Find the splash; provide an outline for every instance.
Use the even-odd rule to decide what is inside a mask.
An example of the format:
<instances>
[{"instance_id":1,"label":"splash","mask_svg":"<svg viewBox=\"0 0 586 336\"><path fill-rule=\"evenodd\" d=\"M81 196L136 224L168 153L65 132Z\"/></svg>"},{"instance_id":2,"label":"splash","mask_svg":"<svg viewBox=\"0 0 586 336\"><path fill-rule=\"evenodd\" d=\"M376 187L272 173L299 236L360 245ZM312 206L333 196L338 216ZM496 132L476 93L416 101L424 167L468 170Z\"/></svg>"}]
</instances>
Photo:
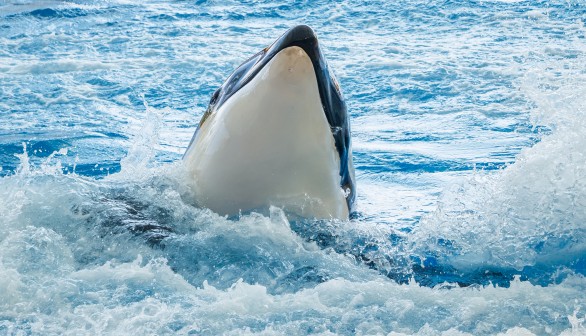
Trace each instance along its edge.
<instances>
[{"instance_id":1,"label":"splash","mask_svg":"<svg viewBox=\"0 0 586 336\"><path fill-rule=\"evenodd\" d=\"M291 293L277 295L269 294L264 286L237 281L225 289L219 289L205 282L200 286L192 286L167 265L167 260L159 258L146 261L141 257L125 263L111 262L79 270L65 269L61 276L48 271L42 283L34 281L39 274L22 274L20 279L14 279L12 287L27 283L15 293L1 293L3 313L10 303L13 314L4 316L0 329L14 333L24 330L16 317L27 319L27 329L34 334L67 330L72 333L180 333L232 333L359 334L378 334L392 329L394 335L424 334L429 335L525 334L530 335L560 333L567 335L580 335L584 330L582 312L572 311L560 314L558 302L560 298L572 302L584 289L584 279L570 278L558 286L546 288L515 280L510 289L493 287L446 290L421 287L414 283L401 285L381 279L357 282L341 279L331 279L316 286ZM2 267L2 275L10 274L10 268ZM530 310L526 307L527 297L531 298ZM535 325L534 320L543 321L543 326Z\"/></svg>"},{"instance_id":2,"label":"splash","mask_svg":"<svg viewBox=\"0 0 586 336\"><path fill-rule=\"evenodd\" d=\"M121 172L123 176L143 176L148 170L147 168L152 166L154 162L156 151L159 141L159 128L161 124L161 113L155 108L150 107L143 96L143 102L145 109L145 117L139 129L135 133L127 154L121 161Z\"/></svg>"},{"instance_id":3,"label":"splash","mask_svg":"<svg viewBox=\"0 0 586 336\"><path fill-rule=\"evenodd\" d=\"M460 270L511 270L524 271L525 276L534 279L545 269L545 282L560 276L560 268L586 275L586 163L586 106L583 98L586 94L586 88L583 84L586 77L581 67L584 57L578 59L562 62L555 67L550 64L537 63L522 81L520 87L533 102L532 117L534 121L547 126L553 131L533 147L523 150L518 156L515 163L493 174L478 172L468 181L449 190L443 196L436 212L424 218L413 236L414 244L429 254L437 256L444 262Z\"/></svg>"}]
</instances>

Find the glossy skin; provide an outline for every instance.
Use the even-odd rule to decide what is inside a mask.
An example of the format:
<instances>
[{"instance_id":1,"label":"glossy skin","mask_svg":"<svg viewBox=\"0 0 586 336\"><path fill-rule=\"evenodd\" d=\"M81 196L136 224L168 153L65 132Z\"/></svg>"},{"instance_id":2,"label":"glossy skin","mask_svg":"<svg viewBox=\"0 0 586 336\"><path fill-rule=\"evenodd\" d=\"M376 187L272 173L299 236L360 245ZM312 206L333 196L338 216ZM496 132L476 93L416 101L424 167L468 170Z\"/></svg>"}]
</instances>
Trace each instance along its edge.
<instances>
[{"instance_id":1,"label":"glossy skin","mask_svg":"<svg viewBox=\"0 0 586 336\"><path fill-rule=\"evenodd\" d=\"M350 128L345 104L335 79L329 71L312 30L306 26L298 26L289 30L274 43L243 63L214 94L184 157L184 161L192 176L199 203L219 213L228 215L274 205L306 217L347 219L352 209L355 197L354 174L350 145Z\"/></svg>"}]
</instances>

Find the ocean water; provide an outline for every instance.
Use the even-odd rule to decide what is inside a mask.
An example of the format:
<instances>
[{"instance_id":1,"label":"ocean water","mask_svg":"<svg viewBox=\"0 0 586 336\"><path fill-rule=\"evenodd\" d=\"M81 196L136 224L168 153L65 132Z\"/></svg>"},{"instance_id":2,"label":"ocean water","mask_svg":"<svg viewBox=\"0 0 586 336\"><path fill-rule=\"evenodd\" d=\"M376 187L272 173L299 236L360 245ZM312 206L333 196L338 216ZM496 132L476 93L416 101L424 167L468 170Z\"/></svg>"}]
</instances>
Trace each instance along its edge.
<instances>
[{"instance_id":1,"label":"ocean water","mask_svg":"<svg viewBox=\"0 0 586 336\"><path fill-rule=\"evenodd\" d=\"M0 0L0 335L194 334L335 335L582 335L586 333L586 3L578 0L508 1L310 1L50 1ZM357 171L357 214L348 222L291 219L278 208L228 219L193 205L192 191L185 185L180 160L213 92L236 66L296 24L308 24L316 31L329 64L338 78L351 115L354 161Z\"/></svg>"}]
</instances>

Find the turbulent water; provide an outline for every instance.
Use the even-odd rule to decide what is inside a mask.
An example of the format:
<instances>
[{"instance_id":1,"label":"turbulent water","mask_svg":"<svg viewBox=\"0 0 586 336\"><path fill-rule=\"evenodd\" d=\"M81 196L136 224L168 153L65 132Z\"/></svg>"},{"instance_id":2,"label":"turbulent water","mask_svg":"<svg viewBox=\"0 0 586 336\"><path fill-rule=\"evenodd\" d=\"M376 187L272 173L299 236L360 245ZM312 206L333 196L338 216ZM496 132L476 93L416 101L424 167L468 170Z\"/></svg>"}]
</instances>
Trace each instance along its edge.
<instances>
[{"instance_id":1,"label":"turbulent water","mask_svg":"<svg viewBox=\"0 0 586 336\"><path fill-rule=\"evenodd\" d=\"M130 1L0 1L0 335L113 334L238 334L545 335L582 335L586 333L586 3L577 0L535 1L353 1ZM267 213L225 218L194 205L192 191L185 185L180 159L213 92L238 64L264 47L290 27L303 23L313 27L343 90L351 116L358 193L357 212L349 222L293 219L276 207Z\"/></svg>"}]
</instances>

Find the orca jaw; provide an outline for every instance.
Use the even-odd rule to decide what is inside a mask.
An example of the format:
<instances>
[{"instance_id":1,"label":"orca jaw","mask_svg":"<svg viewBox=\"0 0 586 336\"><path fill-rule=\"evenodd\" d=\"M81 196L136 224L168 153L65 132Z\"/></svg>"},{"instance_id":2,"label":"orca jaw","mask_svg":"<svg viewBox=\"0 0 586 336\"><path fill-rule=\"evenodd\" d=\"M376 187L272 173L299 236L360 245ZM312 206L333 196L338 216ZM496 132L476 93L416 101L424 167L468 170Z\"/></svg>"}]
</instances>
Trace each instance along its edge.
<instances>
[{"instance_id":1,"label":"orca jaw","mask_svg":"<svg viewBox=\"0 0 586 336\"><path fill-rule=\"evenodd\" d=\"M264 49L243 63L214 94L184 157L197 185L200 203L220 213L231 214L237 206L237 198L234 194L233 206L212 205L211 199L220 198L211 186L203 188L202 176L207 176L204 170L223 171L225 180L234 173L244 179L247 171L262 171L263 160L270 161L270 156L260 158L254 151L270 152L273 157L280 157L284 154L272 151L287 151L296 146L311 148L321 146L334 154L335 160L330 157L321 161L322 169L335 178L338 193L332 193L329 186L323 186L328 192L323 195L306 186L310 192L305 193L303 205L295 204L293 208L307 208L302 212L313 212L316 217L348 218L348 213L352 211L355 196L354 173L350 143L350 127L345 104L336 80L329 71L313 31L308 26L298 26L289 30L269 47ZM205 164L196 164L210 158L221 142L217 136L209 136L215 132L226 135L219 127L231 123L228 119L239 120L241 130L256 133L257 137L243 137L238 141L241 148L251 147L233 155L250 164L239 163L236 159L229 164L239 168L231 171L215 166L204 168ZM291 160L289 168L282 167L281 171L288 171L292 176L315 174L327 180L323 174L303 166L299 161ZM285 207L301 195L281 190L273 191L271 204ZM307 204L327 203L333 200L340 202L338 194L342 194L343 211L329 205L316 210L320 206L308 206ZM329 138L310 137L314 143L300 141L310 129L316 133L327 134ZM259 129L272 129L272 135L264 134L264 140L272 149L260 144L259 139L263 137ZM289 127L282 127L275 120L281 118L283 122L294 115L300 119L287 121ZM249 197L255 192L263 193L249 185L243 197ZM245 211L256 206L251 202L244 207L237 209ZM313 150L312 155L329 156ZM310 100L312 105L303 107L302 103ZM289 160L277 160L283 166ZM229 133L230 139L236 139L234 133ZM233 187L242 186L234 180ZM330 170L335 161L335 173ZM321 119L313 128L318 115ZM274 139L284 139L283 144ZM237 113L238 109L247 113ZM239 156L247 152L247 157ZM250 128L243 127L252 123ZM224 199L225 204L232 202ZM254 103L256 108L249 107ZM248 102L244 103L244 96ZM306 155L312 151L308 149ZM290 197L290 201L283 200Z\"/></svg>"}]
</instances>

